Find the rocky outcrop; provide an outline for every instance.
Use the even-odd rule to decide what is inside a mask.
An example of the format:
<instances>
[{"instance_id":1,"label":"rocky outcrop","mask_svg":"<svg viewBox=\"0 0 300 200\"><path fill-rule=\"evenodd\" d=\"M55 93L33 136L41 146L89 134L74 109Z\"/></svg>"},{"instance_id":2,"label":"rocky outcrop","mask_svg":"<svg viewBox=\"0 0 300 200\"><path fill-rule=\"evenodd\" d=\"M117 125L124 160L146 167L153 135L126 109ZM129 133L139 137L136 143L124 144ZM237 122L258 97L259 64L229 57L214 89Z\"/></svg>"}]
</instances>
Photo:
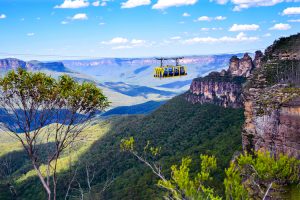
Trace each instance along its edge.
<instances>
[{"instance_id":1,"label":"rocky outcrop","mask_svg":"<svg viewBox=\"0 0 300 200\"><path fill-rule=\"evenodd\" d=\"M286 154L300 159L300 90L297 78L294 74L290 75L290 69L300 68L300 65L293 61L289 67L289 62L285 62L285 65L280 68L273 68L274 63L280 63L282 59L276 55L285 52L292 55L296 52L299 57L300 53L300 34L277 40L265 50L265 55L258 51L255 53L254 65L257 69L255 73L250 77L243 92L244 99L245 115L246 120L244 126L242 137L243 137L243 148L246 150L261 150L271 152L273 155ZM287 83L275 77L278 71L289 81ZM294 79L288 79L289 75Z\"/></svg>"},{"instance_id":2,"label":"rocky outcrop","mask_svg":"<svg viewBox=\"0 0 300 200\"><path fill-rule=\"evenodd\" d=\"M245 53L243 57L240 60L237 56L233 56L230 60L230 62L228 72L233 76L238 76L249 77L251 73L251 72L254 68L254 65L252 59L249 55L248 53Z\"/></svg>"},{"instance_id":3,"label":"rocky outcrop","mask_svg":"<svg viewBox=\"0 0 300 200\"><path fill-rule=\"evenodd\" d=\"M286 154L300 159L300 89L295 82L293 87L290 83L283 84L282 81L274 82L274 74L278 73L270 64L277 62L269 56L264 54L260 51L256 51L254 60L246 53L241 59L234 55L230 60L228 71L214 72L205 77L194 79L189 90L186 94L186 99L192 103L212 103L220 106L245 109L245 121L242 136L244 150L259 150L271 152L273 155ZM271 53L277 51L278 44L282 48L282 41L278 41L268 49L272 49ZM289 69L282 72L288 73ZM294 61L293 67L297 66ZM295 44L290 41L290 45Z\"/></svg>"},{"instance_id":4,"label":"rocky outcrop","mask_svg":"<svg viewBox=\"0 0 300 200\"><path fill-rule=\"evenodd\" d=\"M287 99L290 94L283 93L282 91L287 85L275 85L271 87L261 88L251 88L246 92L244 93L245 103L244 101L245 109L245 116L246 120L244 125L243 136L243 146L245 150L259 150L268 151L275 155L282 153L299 158L300 160L300 97L296 97L283 103L279 102L283 99ZM271 105L264 110L263 112L260 103L262 96ZM266 94L271 97L266 98ZM273 96L270 94L277 94Z\"/></svg>"},{"instance_id":5,"label":"rocky outcrop","mask_svg":"<svg viewBox=\"0 0 300 200\"><path fill-rule=\"evenodd\" d=\"M238 108L243 107L242 94L242 83L244 79L235 78L228 74L224 74L225 72L218 73L214 72L203 78L194 79L191 85L189 90L186 94L186 99L193 104L198 103L204 104L205 103L211 103L225 107Z\"/></svg>"},{"instance_id":6,"label":"rocky outcrop","mask_svg":"<svg viewBox=\"0 0 300 200\"><path fill-rule=\"evenodd\" d=\"M253 62L254 68L260 68L262 63L262 59L264 55L263 55L262 51L258 50L260 51L257 51L255 52L255 56Z\"/></svg>"}]
</instances>

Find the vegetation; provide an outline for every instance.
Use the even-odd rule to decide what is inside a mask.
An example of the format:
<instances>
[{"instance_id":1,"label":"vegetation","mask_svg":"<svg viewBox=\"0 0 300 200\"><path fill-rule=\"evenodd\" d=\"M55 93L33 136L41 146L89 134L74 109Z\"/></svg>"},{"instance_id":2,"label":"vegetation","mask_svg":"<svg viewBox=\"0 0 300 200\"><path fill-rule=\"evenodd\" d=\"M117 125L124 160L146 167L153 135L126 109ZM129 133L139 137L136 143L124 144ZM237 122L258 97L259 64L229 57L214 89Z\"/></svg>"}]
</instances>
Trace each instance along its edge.
<instances>
[{"instance_id":1,"label":"vegetation","mask_svg":"<svg viewBox=\"0 0 300 200\"><path fill-rule=\"evenodd\" d=\"M274 41L273 45L272 45L266 49L266 55L265 59L272 59L272 57L274 54L283 53L295 53L297 54L300 50L300 33L286 37L282 37L277 40Z\"/></svg>"},{"instance_id":2,"label":"vegetation","mask_svg":"<svg viewBox=\"0 0 300 200\"><path fill-rule=\"evenodd\" d=\"M10 123L5 123L3 130L19 141L26 153L44 189L48 195L48 199L56 199L57 183L57 166L59 158L65 149L72 145L89 121L95 114L98 109L102 110L108 106L107 99L95 85L90 83L78 83L68 76L62 76L57 80L50 77L43 73L32 73L20 68L16 71L11 71L0 80L0 106L4 109L7 119ZM19 131L23 131L24 135L19 135ZM44 126L51 123L46 130Z\"/></svg>"},{"instance_id":3,"label":"vegetation","mask_svg":"<svg viewBox=\"0 0 300 200\"><path fill-rule=\"evenodd\" d=\"M152 112L158 108L166 102L164 101L148 101L148 102L136 105L130 106L123 106L114 108L102 114L102 116L121 115L126 115L133 114L137 115L138 114L148 114Z\"/></svg>"},{"instance_id":4,"label":"vegetation","mask_svg":"<svg viewBox=\"0 0 300 200\"><path fill-rule=\"evenodd\" d=\"M231 162L230 166L226 171L226 178L224 182L226 190L226 199L266 199L270 195L271 191L279 187L284 185L299 184L300 178L300 161L293 157L289 157L285 155L279 155L277 158L269 153L265 152L258 151L253 155L246 153L241 155L232 162Z\"/></svg>"},{"instance_id":5,"label":"vegetation","mask_svg":"<svg viewBox=\"0 0 300 200\"><path fill-rule=\"evenodd\" d=\"M229 72L224 72L223 76L222 74L218 72L211 72L210 74L204 77L201 77L194 80L205 81L223 82L228 82L237 84L241 85L245 83L247 79L245 77L239 76L233 76L228 73Z\"/></svg>"},{"instance_id":6,"label":"vegetation","mask_svg":"<svg viewBox=\"0 0 300 200\"><path fill-rule=\"evenodd\" d=\"M257 151L253 154L245 153L235 158L231 163L229 168L225 170L227 176L224 180L226 199L235 199L246 200L251 199L264 200L268 197L273 197L278 194L274 193L279 189L282 189L284 185L300 184L300 161L293 157L289 157L282 154L276 157L268 152ZM151 146L149 141L144 148L143 155L135 150L135 142L132 136L128 139L123 139L120 146L121 150L129 152L148 167L158 178L157 186L169 191L164 199L189 200L200 200L204 199L215 200L223 199L216 195L213 188L207 186L207 181L212 181L211 171L217 168L216 159L214 156L201 155L201 165L200 172L194 174L193 178L190 171L192 159L188 157L183 158L180 166L175 165L171 166L171 173L169 180L163 173L160 163L152 159L159 154L160 148ZM279 196L283 196L283 192L279 190ZM147 156L146 152L150 153Z\"/></svg>"},{"instance_id":7,"label":"vegetation","mask_svg":"<svg viewBox=\"0 0 300 200\"><path fill-rule=\"evenodd\" d=\"M183 158L180 166L174 165L171 168L171 173L169 181L162 173L161 168L156 162L147 161L147 158L140 156L138 152L135 151L134 146L134 140L131 136L130 139L123 139L120 146L122 151L128 151L133 155L140 161L150 168L155 175L159 178L157 185L162 188L169 192L165 197L165 199L174 200L172 199L178 200L193 199L198 200L207 199L216 200L220 200L221 198L215 195L213 189L209 187L205 186L205 183L212 180L211 171L217 169L216 158L213 156L201 155L201 167L200 171L194 176L196 177L191 177L190 172L190 167L192 160L190 157ZM160 147L149 147L150 142L148 142L144 149L144 152L149 149L151 156L157 156L160 151Z\"/></svg>"},{"instance_id":8,"label":"vegetation","mask_svg":"<svg viewBox=\"0 0 300 200\"><path fill-rule=\"evenodd\" d=\"M221 195L225 191L220 183L224 178L224 172L234 152L241 150L241 128L244 121L242 109L230 109L208 104L204 105L188 103L183 96L179 96L169 101L156 111L147 116L136 116L114 117L101 122L96 121L81 134L87 136L69 153L63 153L58 162L58 189L57 193L59 198L64 198L70 181L74 175L74 171L77 171L76 176L71 188L68 199L82 196L79 185L86 198L89 192L89 187L86 180L86 166L87 162L91 178L94 173L94 178L91 184L91 190L94 198L113 199L160 199L166 191L160 190L155 186L158 180L142 163L138 163L134 158L126 153L122 153L119 148L121 140L133 136L136 141L136 150L141 153L149 140L157 146L161 147L161 153L155 158L157 162L161 163L162 171L167 175L171 174L170 167L180 162L182 158L190 156L193 161L189 166L192 177L199 172L199 154L214 155L218 161L218 168L210 174L214 179L208 182L207 186L215 188L216 194ZM19 162L23 164L13 171L15 188L19 197L23 199L44 199L44 194L37 183L37 179L25 158L21 157ZM20 151L5 154L0 159L5 158L10 155L13 157L23 153ZM0 198L4 200L8 197L4 195L6 184L0 190ZM71 171L69 165L70 156L72 161ZM7 145L13 146L17 143L8 143ZM172 177L167 176L168 180Z\"/></svg>"}]
</instances>

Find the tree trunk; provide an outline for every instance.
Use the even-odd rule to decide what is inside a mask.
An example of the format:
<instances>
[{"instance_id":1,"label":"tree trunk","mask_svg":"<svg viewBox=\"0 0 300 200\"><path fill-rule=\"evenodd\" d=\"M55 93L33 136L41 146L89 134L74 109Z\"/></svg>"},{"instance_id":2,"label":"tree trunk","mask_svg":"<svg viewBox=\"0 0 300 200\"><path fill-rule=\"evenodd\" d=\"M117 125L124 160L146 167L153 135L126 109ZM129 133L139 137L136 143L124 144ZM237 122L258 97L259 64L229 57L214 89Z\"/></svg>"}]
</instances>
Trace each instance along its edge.
<instances>
[{"instance_id":1,"label":"tree trunk","mask_svg":"<svg viewBox=\"0 0 300 200\"><path fill-rule=\"evenodd\" d=\"M48 195L48 200L51 200L51 190L49 184L48 186L44 178L39 169L33 161L34 170L35 169L42 184L44 188Z\"/></svg>"}]
</instances>

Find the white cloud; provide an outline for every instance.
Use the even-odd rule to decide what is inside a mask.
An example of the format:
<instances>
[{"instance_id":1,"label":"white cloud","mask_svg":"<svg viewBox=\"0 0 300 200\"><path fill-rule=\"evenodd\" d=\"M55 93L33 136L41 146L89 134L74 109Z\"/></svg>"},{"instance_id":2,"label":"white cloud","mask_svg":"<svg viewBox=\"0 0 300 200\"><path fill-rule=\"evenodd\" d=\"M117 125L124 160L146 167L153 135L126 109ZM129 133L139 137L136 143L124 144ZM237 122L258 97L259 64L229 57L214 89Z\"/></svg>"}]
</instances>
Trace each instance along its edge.
<instances>
[{"instance_id":1,"label":"white cloud","mask_svg":"<svg viewBox=\"0 0 300 200\"><path fill-rule=\"evenodd\" d=\"M210 17L206 16L202 16L200 17L196 20L194 21L210 21L215 20L220 21L228 19L227 18L223 16Z\"/></svg>"},{"instance_id":2,"label":"white cloud","mask_svg":"<svg viewBox=\"0 0 300 200\"><path fill-rule=\"evenodd\" d=\"M91 4L96 7L100 6L100 1L96 1Z\"/></svg>"},{"instance_id":3,"label":"white cloud","mask_svg":"<svg viewBox=\"0 0 300 200\"><path fill-rule=\"evenodd\" d=\"M240 11L244 9L246 9L252 7L269 6L273 6L280 3L285 2L300 2L299 0L210 0L210 2L215 2L219 4L224 5L229 2L230 2L235 5L234 9L232 10L236 11Z\"/></svg>"},{"instance_id":4,"label":"white cloud","mask_svg":"<svg viewBox=\"0 0 300 200\"><path fill-rule=\"evenodd\" d=\"M75 20L87 20L88 18L88 16L84 13L80 13L76 14L70 19Z\"/></svg>"},{"instance_id":5,"label":"white cloud","mask_svg":"<svg viewBox=\"0 0 300 200\"><path fill-rule=\"evenodd\" d=\"M300 22L300 19L290 19L292 20L288 20L288 22Z\"/></svg>"},{"instance_id":6,"label":"white cloud","mask_svg":"<svg viewBox=\"0 0 300 200\"><path fill-rule=\"evenodd\" d=\"M151 0L128 0L125 2L121 3L121 8L132 8L145 5L149 5L151 4Z\"/></svg>"},{"instance_id":7,"label":"white cloud","mask_svg":"<svg viewBox=\"0 0 300 200\"><path fill-rule=\"evenodd\" d=\"M200 29L202 30L200 31L209 31L211 29L209 28L204 27Z\"/></svg>"},{"instance_id":8,"label":"white cloud","mask_svg":"<svg viewBox=\"0 0 300 200\"><path fill-rule=\"evenodd\" d=\"M116 37L108 41L104 41L100 43L107 45L112 45L112 49L129 49L137 47L144 47L151 45L151 44L148 45L147 42L147 41L139 39L132 39L130 40L126 38L120 37Z\"/></svg>"},{"instance_id":9,"label":"white cloud","mask_svg":"<svg viewBox=\"0 0 300 200\"><path fill-rule=\"evenodd\" d=\"M109 41L103 41L102 44L109 44L107 45L116 44L121 44L128 43L129 40L126 38L120 37L116 37L114 38Z\"/></svg>"},{"instance_id":10,"label":"white cloud","mask_svg":"<svg viewBox=\"0 0 300 200\"><path fill-rule=\"evenodd\" d=\"M233 32L240 31L255 31L259 29L260 27L259 25L253 24L235 24L228 30Z\"/></svg>"},{"instance_id":11,"label":"white cloud","mask_svg":"<svg viewBox=\"0 0 300 200\"><path fill-rule=\"evenodd\" d=\"M296 15L300 14L300 7L288 7L290 8L286 8L283 12L282 14L285 15Z\"/></svg>"},{"instance_id":12,"label":"white cloud","mask_svg":"<svg viewBox=\"0 0 300 200\"><path fill-rule=\"evenodd\" d=\"M185 17L190 17L191 15L189 13L185 12L185 14L184 12L182 16Z\"/></svg>"},{"instance_id":13,"label":"white cloud","mask_svg":"<svg viewBox=\"0 0 300 200\"><path fill-rule=\"evenodd\" d=\"M201 28L201 31L207 31L205 32L212 30L213 31L222 30L224 29L220 27L216 27L210 28L205 27Z\"/></svg>"},{"instance_id":14,"label":"white cloud","mask_svg":"<svg viewBox=\"0 0 300 200\"><path fill-rule=\"evenodd\" d=\"M101 7L107 6L107 2L105 1L99 2L101 1L96 1L91 4L96 7L102 6Z\"/></svg>"},{"instance_id":15,"label":"white cloud","mask_svg":"<svg viewBox=\"0 0 300 200\"><path fill-rule=\"evenodd\" d=\"M103 7L107 6L107 2L103 1L105 2L101 2L100 6Z\"/></svg>"},{"instance_id":16,"label":"white cloud","mask_svg":"<svg viewBox=\"0 0 300 200\"><path fill-rule=\"evenodd\" d=\"M175 36L170 38L172 40L180 40L182 38L179 36Z\"/></svg>"},{"instance_id":17,"label":"white cloud","mask_svg":"<svg viewBox=\"0 0 300 200\"><path fill-rule=\"evenodd\" d=\"M196 4L198 0L158 0L158 1L155 5L154 4L152 8L155 9L165 9L169 7L174 7L174 6L178 7L179 6L192 5Z\"/></svg>"},{"instance_id":18,"label":"white cloud","mask_svg":"<svg viewBox=\"0 0 300 200\"><path fill-rule=\"evenodd\" d=\"M275 24L274 26L269 29L271 30L287 30L291 29L291 26L288 24L278 23L280 24Z\"/></svg>"},{"instance_id":19,"label":"white cloud","mask_svg":"<svg viewBox=\"0 0 300 200\"><path fill-rule=\"evenodd\" d=\"M107 24L104 22L100 22L99 25L102 25L100 26Z\"/></svg>"},{"instance_id":20,"label":"white cloud","mask_svg":"<svg viewBox=\"0 0 300 200\"><path fill-rule=\"evenodd\" d=\"M229 0L210 0L210 2L215 2L222 5L226 4Z\"/></svg>"},{"instance_id":21,"label":"white cloud","mask_svg":"<svg viewBox=\"0 0 300 200\"><path fill-rule=\"evenodd\" d=\"M258 37L249 37L245 34L242 32L237 35L238 36L232 37L230 37L226 36L218 38L212 37L197 37L193 38L183 41L184 44L188 44L205 43L217 43L232 42L236 42L251 41L255 41L259 39Z\"/></svg>"},{"instance_id":22,"label":"white cloud","mask_svg":"<svg viewBox=\"0 0 300 200\"><path fill-rule=\"evenodd\" d=\"M64 20L64 21L61 22L62 25L65 25L69 23L69 22Z\"/></svg>"},{"instance_id":23,"label":"white cloud","mask_svg":"<svg viewBox=\"0 0 300 200\"><path fill-rule=\"evenodd\" d=\"M35 33L27 33L27 37L28 35L30 37L35 35Z\"/></svg>"},{"instance_id":24,"label":"white cloud","mask_svg":"<svg viewBox=\"0 0 300 200\"><path fill-rule=\"evenodd\" d=\"M137 46L145 44L147 42L145 40L133 39L132 39L130 43L135 46Z\"/></svg>"},{"instance_id":25,"label":"white cloud","mask_svg":"<svg viewBox=\"0 0 300 200\"><path fill-rule=\"evenodd\" d=\"M234 11L240 11L244 9L250 8L251 7L268 6L272 6L277 4L280 3L284 2L284 0L231 0L232 3L235 4Z\"/></svg>"},{"instance_id":26,"label":"white cloud","mask_svg":"<svg viewBox=\"0 0 300 200\"><path fill-rule=\"evenodd\" d=\"M0 19L5 19L6 17L6 15L4 14L0 14Z\"/></svg>"},{"instance_id":27,"label":"white cloud","mask_svg":"<svg viewBox=\"0 0 300 200\"><path fill-rule=\"evenodd\" d=\"M202 16L198 18L197 21L210 21L213 19L207 16Z\"/></svg>"},{"instance_id":28,"label":"white cloud","mask_svg":"<svg viewBox=\"0 0 300 200\"><path fill-rule=\"evenodd\" d=\"M112 47L113 50L117 50L126 49L132 49L133 47L134 46L124 45L122 46L120 46Z\"/></svg>"},{"instance_id":29,"label":"white cloud","mask_svg":"<svg viewBox=\"0 0 300 200\"><path fill-rule=\"evenodd\" d=\"M221 20L226 20L228 18L223 16L218 16L214 18L216 19L214 20L223 21Z\"/></svg>"},{"instance_id":30,"label":"white cloud","mask_svg":"<svg viewBox=\"0 0 300 200\"><path fill-rule=\"evenodd\" d=\"M55 6L55 8L66 8L71 9L80 8L87 7L89 6L89 2L86 0L64 0L64 2L60 5Z\"/></svg>"},{"instance_id":31,"label":"white cloud","mask_svg":"<svg viewBox=\"0 0 300 200\"><path fill-rule=\"evenodd\" d=\"M269 33L267 33L262 36L264 37L270 37L272 35Z\"/></svg>"}]
</instances>

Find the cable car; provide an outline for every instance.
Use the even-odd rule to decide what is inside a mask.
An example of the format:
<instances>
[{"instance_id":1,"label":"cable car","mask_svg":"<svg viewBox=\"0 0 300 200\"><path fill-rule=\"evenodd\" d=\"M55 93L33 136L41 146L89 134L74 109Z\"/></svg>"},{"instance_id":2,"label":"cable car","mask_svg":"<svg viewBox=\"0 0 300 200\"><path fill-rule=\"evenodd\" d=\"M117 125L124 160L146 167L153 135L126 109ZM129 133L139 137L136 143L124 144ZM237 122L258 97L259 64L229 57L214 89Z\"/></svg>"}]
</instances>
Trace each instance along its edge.
<instances>
[{"instance_id":1,"label":"cable car","mask_svg":"<svg viewBox=\"0 0 300 200\"><path fill-rule=\"evenodd\" d=\"M160 61L160 67L156 67L154 71L154 77L157 78L170 78L175 77L186 76L187 74L187 68L179 63L180 60L184 58L185 57L178 57L174 58L157 58L155 59ZM167 60L174 60L176 61L176 65L168 65L164 66L164 61L166 61Z\"/></svg>"}]
</instances>

